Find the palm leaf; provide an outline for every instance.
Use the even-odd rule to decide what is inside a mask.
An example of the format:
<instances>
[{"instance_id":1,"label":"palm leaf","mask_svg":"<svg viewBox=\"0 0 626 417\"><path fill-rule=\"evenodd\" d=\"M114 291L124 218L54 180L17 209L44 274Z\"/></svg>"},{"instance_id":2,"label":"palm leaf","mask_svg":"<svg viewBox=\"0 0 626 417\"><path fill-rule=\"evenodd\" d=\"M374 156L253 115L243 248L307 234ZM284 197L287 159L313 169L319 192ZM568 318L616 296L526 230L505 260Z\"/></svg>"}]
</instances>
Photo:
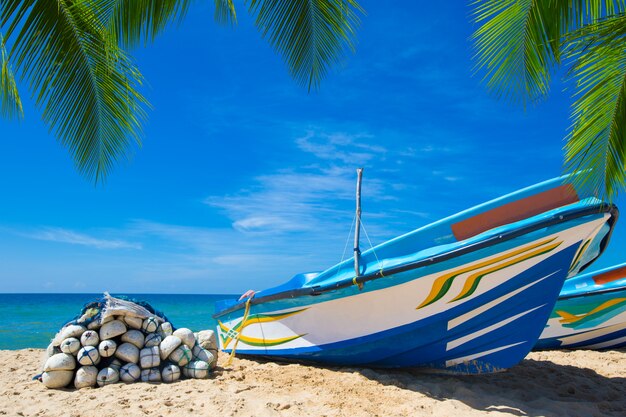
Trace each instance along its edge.
<instances>
[{"instance_id":1,"label":"palm leaf","mask_svg":"<svg viewBox=\"0 0 626 417\"><path fill-rule=\"evenodd\" d=\"M291 73L295 80L311 89L317 88L321 80L325 76L332 65L339 63L346 49L353 49L355 32L359 22L358 13L363 11L355 0L250 0L249 11L255 18L256 24L262 34L283 57Z\"/></svg>"},{"instance_id":2,"label":"palm leaf","mask_svg":"<svg viewBox=\"0 0 626 417\"><path fill-rule=\"evenodd\" d=\"M547 94L551 80L550 71L556 60L554 47L547 34L542 13L545 9L532 0L489 0L476 3L473 20L482 24L473 35L476 51L475 59L477 69L485 71L484 79L488 88L498 96L502 96L509 99L533 102Z\"/></svg>"},{"instance_id":3,"label":"palm leaf","mask_svg":"<svg viewBox=\"0 0 626 417\"><path fill-rule=\"evenodd\" d=\"M134 144L140 145L142 121L145 117L143 106L146 102L136 89L143 79L129 57L113 43L103 23L94 12L94 0L73 1L67 0L3 0L3 4L0 25L6 28L7 42L12 44L9 56L21 77L28 81L38 106L43 107L43 118L60 141L70 152L79 171L98 182L106 175L120 158L127 157Z\"/></svg>"},{"instance_id":4,"label":"palm leaf","mask_svg":"<svg viewBox=\"0 0 626 417\"><path fill-rule=\"evenodd\" d=\"M12 69L9 63L9 61L5 47L3 35L0 32L0 113L7 118L21 118L23 115L23 109Z\"/></svg>"},{"instance_id":5,"label":"palm leaf","mask_svg":"<svg viewBox=\"0 0 626 417\"><path fill-rule=\"evenodd\" d=\"M165 29L170 22L181 21L185 16L192 1L193 0L100 0L98 6L97 13L105 23L106 28L115 34L122 47L133 47L151 42Z\"/></svg>"},{"instance_id":6,"label":"palm leaf","mask_svg":"<svg viewBox=\"0 0 626 417\"><path fill-rule=\"evenodd\" d=\"M568 170L582 170L586 171L578 179L578 187L587 187L595 191L597 195L610 200L616 196L619 189L626 186L625 164L626 160L626 54L623 49L626 39L626 14L607 19L596 24L588 25L568 37L569 46L566 52L574 62L570 76L575 81L577 88L577 98L572 109L573 124L567 138L566 151L566 162Z\"/></svg>"},{"instance_id":7,"label":"palm leaf","mask_svg":"<svg viewBox=\"0 0 626 417\"><path fill-rule=\"evenodd\" d=\"M550 46L555 55L556 61L560 63L560 58L561 52L564 46L564 37L571 32L589 24L593 24L608 16L619 14L626 11L626 0L546 0L535 3L542 9L543 23Z\"/></svg>"},{"instance_id":8,"label":"palm leaf","mask_svg":"<svg viewBox=\"0 0 626 417\"><path fill-rule=\"evenodd\" d=\"M484 80L489 90L498 96L525 103L534 102L546 96L549 91L552 67L560 63L563 37L568 32L585 24L593 23L604 17L624 11L626 7L624 0L478 0L473 3L473 20L480 25L472 36L475 47L476 72L484 72Z\"/></svg>"},{"instance_id":9,"label":"palm leaf","mask_svg":"<svg viewBox=\"0 0 626 417\"><path fill-rule=\"evenodd\" d=\"M229 23L234 24L237 22L237 17L235 8L232 0L215 0L215 12L214 16L216 21L223 24Z\"/></svg>"}]
</instances>

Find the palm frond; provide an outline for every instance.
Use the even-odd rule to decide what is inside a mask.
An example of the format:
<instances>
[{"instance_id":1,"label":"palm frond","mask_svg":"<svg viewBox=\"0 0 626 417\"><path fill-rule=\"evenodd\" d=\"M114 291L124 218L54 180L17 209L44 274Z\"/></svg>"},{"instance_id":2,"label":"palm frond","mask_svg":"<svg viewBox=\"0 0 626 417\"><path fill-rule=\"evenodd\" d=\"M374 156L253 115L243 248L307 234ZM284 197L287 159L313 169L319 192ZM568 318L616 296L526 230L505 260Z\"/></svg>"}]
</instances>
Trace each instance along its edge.
<instances>
[{"instance_id":1,"label":"palm frond","mask_svg":"<svg viewBox=\"0 0 626 417\"><path fill-rule=\"evenodd\" d=\"M171 22L180 21L185 17L192 0L108 0L100 1L98 14L105 23L107 29L115 34L121 46L129 48L152 42Z\"/></svg>"},{"instance_id":2,"label":"palm frond","mask_svg":"<svg viewBox=\"0 0 626 417\"><path fill-rule=\"evenodd\" d=\"M3 117L10 118L21 118L23 115L23 109L12 69L9 63L8 55L5 48L4 38L1 32L0 35L0 113Z\"/></svg>"},{"instance_id":3,"label":"palm frond","mask_svg":"<svg viewBox=\"0 0 626 417\"><path fill-rule=\"evenodd\" d=\"M275 50L282 55L290 72L296 81L310 89L316 89L332 65L339 63L346 50L353 50L355 32L360 22L358 14L364 12L355 0L312 0L304 1L282 0L250 0L249 11L255 17L256 25Z\"/></svg>"},{"instance_id":4,"label":"palm frond","mask_svg":"<svg viewBox=\"0 0 626 417\"><path fill-rule=\"evenodd\" d=\"M142 83L142 77L128 56L112 42L102 21L94 13L96 0L71 1L67 0L3 0L4 6L0 24L7 27L7 42L12 44L9 55L18 73L28 82L38 106L43 107L43 119L61 142L69 151L79 171L97 182L102 180L120 158L127 157L134 144L139 146L146 101L136 88Z\"/></svg>"},{"instance_id":5,"label":"palm frond","mask_svg":"<svg viewBox=\"0 0 626 417\"><path fill-rule=\"evenodd\" d=\"M546 25L548 36L558 59L562 50L567 44L567 38L569 34L576 31L585 26L594 24L608 17L617 15L626 12L626 0L571 0L567 1L555 0L550 0L544 3L547 11L544 21Z\"/></svg>"},{"instance_id":6,"label":"palm frond","mask_svg":"<svg viewBox=\"0 0 626 417\"><path fill-rule=\"evenodd\" d=\"M625 0L478 0L473 3L473 20L480 25L472 36L475 48L476 71L484 73L483 80L489 89L499 97L503 97L524 103L537 101L547 95L551 80L551 69L560 62L564 34L583 25L593 23L603 18L626 10Z\"/></svg>"},{"instance_id":7,"label":"palm frond","mask_svg":"<svg viewBox=\"0 0 626 417\"><path fill-rule=\"evenodd\" d=\"M554 47L548 36L542 14L544 10L540 3L532 0L486 0L475 3L474 20L481 25L472 36L476 51L475 57L477 70L485 71L484 80L488 88L498 96L513 100L521 100L524 104L528 101L533 102L547 94L551 80L550 70L556 61Z\"/></svg>"},{"instance_id":8,"label":"palm frond","mask_svg":"<svg viewBox=\"0 0 626 417\"><path fill-rule=\"evenodd\" d=\"M568 170L586 170L579 178L578 187L587 187L595 191L597 195L610 200L616 196L619 189L626 187L626 54L623 49L626 38L626 15L619 15L585 27L569 36L568 57L574 61L570 76L575 81L577 89L577 98L572 109L573 124L567 138L566 151L566 166Z\"/></svg>"},{"instance_id":9,"label":"palm frond","mask_svg":"<svg viewBox=\"0 0 626 417\"><path fill-rule=\"evenodd\" d=\"M237 17L235 8L233 0L215 0L215 11L214 15L215 19L218 23L225 24L237 24Z\"/></svg>"}]
</instances>

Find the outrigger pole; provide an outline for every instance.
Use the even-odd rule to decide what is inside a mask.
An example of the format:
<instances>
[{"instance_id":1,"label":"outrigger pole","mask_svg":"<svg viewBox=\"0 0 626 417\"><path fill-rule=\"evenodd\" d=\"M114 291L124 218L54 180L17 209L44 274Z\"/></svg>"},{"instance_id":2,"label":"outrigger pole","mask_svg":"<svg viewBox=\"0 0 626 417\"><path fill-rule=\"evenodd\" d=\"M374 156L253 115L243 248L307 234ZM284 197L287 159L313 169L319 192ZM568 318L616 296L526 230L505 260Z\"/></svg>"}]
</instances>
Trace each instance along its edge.
<instances>
[{"instance_id":1,"label":"outrigger pole","mask_svg":"<svg viewBox=\"0 0 626 417\"><path fill-rule=\"evenodd\" d=\"M362 178L363 168L358 168L357 171L356 202L356 221L355 226L354 249L354 262L355 276L357 277L361 276L360 271L359 261L360 255L359 242L360 238L361 218L361 184Z\"/></svg>"}]
</instances>

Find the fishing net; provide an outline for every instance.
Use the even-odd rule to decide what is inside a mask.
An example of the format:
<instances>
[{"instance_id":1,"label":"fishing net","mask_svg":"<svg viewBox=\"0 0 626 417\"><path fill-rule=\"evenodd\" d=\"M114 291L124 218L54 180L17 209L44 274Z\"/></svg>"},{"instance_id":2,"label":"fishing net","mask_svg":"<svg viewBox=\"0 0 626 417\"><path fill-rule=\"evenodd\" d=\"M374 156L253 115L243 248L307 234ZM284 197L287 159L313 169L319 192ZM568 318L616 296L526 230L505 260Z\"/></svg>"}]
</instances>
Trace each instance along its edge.
<instances>
[{"instance_id":1,"label":"fishing net","mask_svg":"<svg viewBox=\"0 0 626 417\"><path fill-rule=\"evenodd\" d=\"M133 300L132 299L116 298L111 296L107 293L105 293L105 297L106 302L100 314L100 321L104 320L109 317L114 316L118 316L135 317L143 319L147 318L151 316L156 318L159 324L163 322L168 321L162 312L158 312L154 309L146 302Z\"/></svg>"},{"instance_id":2,"label":"fishing net","mask_svg":"<svg viewBox=\"0 0 626 417\"><path fill-rule=\"evenodd\" d=\"M107 292L105 292L102 298L88 303L84 305L80 313L70 321L66 323L63 327L71 325L81 325L86 327L95 322L96 325L100 325L107 321L107 319L114 316L119 317L130 317L144 319L150 317L154 317L158 324L169 321L165 314L153 308L149 303L124 296L114 297Z\"/></svg>"}]
</instances>

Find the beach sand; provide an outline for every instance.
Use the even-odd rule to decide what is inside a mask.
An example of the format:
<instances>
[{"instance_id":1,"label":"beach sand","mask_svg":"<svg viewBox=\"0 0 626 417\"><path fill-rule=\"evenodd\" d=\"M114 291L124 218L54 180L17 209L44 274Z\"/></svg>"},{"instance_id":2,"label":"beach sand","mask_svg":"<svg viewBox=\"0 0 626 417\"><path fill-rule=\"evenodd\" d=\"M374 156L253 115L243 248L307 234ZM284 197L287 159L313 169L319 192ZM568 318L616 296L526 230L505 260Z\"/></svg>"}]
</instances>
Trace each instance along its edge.
<instances>
[{"instance_id":1,"label":"beach sand","mask_svg":"<svg viewBox=\"0 0 626 417\"><path fill-rule=\"evenodd\" d=\"M440 376L404 370L376 370L360 368L327 368L236 359L230 369L223 369L226 357L220 357L220 366L209 380L185 380L170 384L117 384L101 388L77 390L50 390L31 378L39 369L44 352L36 348L16 351L0 351L0 415L15 416L103 417L114 416L313 416L485 416L626 416L626 351L559 351L532 353L519 365L503 373L474 376Z\"/></svg>"}]
</instances>

